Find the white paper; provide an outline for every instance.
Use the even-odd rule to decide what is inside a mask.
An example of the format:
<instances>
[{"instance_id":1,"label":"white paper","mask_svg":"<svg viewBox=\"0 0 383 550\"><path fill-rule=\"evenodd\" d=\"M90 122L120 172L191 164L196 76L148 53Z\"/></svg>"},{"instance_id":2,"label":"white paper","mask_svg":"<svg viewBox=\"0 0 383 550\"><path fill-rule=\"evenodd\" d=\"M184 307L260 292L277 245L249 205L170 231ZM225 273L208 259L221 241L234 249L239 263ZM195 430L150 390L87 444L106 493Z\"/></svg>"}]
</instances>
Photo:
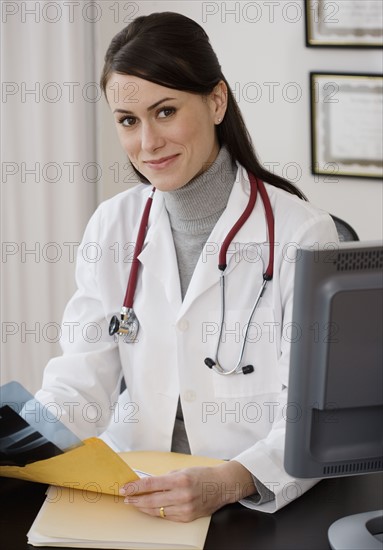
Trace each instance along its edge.
<instances>
[{"instance_id":1,"label":"white paper","mask_svg":"<svg viewBox=\"0 0 383 550\"><path fill-rule=\"evenodd\" d=\"M383 112L381 98L377 95L348 91L343 93L341 88L337 97L340 102L330 104L330 155L333 160L347 161L348 160L381 161L383 149Z\"/></svg>"}]
</instances>

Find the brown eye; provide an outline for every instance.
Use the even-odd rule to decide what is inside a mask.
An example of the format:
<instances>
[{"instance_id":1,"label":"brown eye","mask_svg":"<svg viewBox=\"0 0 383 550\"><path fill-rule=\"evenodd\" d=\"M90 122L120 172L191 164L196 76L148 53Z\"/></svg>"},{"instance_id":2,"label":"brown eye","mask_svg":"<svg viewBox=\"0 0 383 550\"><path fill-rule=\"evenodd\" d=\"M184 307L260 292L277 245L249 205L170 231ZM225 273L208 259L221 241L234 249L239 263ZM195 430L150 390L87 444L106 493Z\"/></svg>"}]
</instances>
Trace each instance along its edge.
<instances>
[{"instance_id":1,"label":"brown eye","mask_svg":"<svg viewBox=\"0 0 383 550\"><path fill-rule=\"evenodd\" d=\"M136 117L126 116L122 118L117 122L123 126L127 127L131 127L135 125L136 123Z\"/></svg>"},{"instance_id":2,"label":"brown eye","mask_svg":"<svg viewBox=\"0 0 383 550\"><path fill-rule=\"evenodd\" d=\"M161 118L167 118L172 115L176 112L176 109L172 107L162 107L158 112L158 117Z\"/></svg>"}]
</instances>

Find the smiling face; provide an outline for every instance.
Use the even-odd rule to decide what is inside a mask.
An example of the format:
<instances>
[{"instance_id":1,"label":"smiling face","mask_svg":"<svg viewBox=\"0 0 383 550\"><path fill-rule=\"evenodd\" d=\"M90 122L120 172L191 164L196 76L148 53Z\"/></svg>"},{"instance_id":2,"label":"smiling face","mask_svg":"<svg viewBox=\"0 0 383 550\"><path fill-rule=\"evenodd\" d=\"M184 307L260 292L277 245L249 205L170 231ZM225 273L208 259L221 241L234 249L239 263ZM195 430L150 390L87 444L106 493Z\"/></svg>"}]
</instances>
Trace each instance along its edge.
<instances>
[{"instance_id":1,"label":"smiling face","mask_svg":"<svg viewBox=\"0 0 383 550\"><path fill-rule=\"evenodd\" d=\"M140 172L157 188L163 191L168 191L181 188L193 178L204 171L217 158L219 146L215 127L224 116L226 110L227 92L224 82L218 84L210 95L204 96L167 88L137 77L113 73L108 81L106 89L108 101L115 118L119 140L134 167Z\"/></svg>"}]
</instances>

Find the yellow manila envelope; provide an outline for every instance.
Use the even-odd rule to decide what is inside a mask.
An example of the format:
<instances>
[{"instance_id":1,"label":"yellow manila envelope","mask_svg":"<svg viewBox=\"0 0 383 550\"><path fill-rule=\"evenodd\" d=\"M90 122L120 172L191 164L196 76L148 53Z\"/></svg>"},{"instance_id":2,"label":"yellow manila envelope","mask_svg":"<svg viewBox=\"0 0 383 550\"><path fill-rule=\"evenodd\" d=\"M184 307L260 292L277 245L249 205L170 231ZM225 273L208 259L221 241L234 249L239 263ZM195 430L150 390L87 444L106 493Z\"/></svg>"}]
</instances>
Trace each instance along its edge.
<instances>
[{"instance_id":1,"label":"yellow manila envelope","mask_svg":"<svg viewBox=\"0 0 383 550\"><path fill-rule=\"evenodd\" d=\"M114 495L118 494L119 487L129 482L139 479L133 468L152 475L160 475L170 471L188 467L201 466L213 466L224 462L219 459L168 452L146 451L131 451L117 454L106 444L101 439L95 438L84 439L83 445L60 455L47 459L28 464L24 467L16 466L0 466L0 476L9 477L82 490Z\"/></svg>"},{"instance_id":2,"label":"yellow manila envelope","mask_svg":"<svg viewBox=\"0 0 383 550\"><path fill-rule=\"evenodd\" d=\"M137 480L138 476L124 460L99 438L90 438L83 441L83 445L60 455L47 459L28 464L24 467L14 466L0 466L0 476L9 477L84 490L115 495L124 483Z\"/></svg>"}]
</instances>

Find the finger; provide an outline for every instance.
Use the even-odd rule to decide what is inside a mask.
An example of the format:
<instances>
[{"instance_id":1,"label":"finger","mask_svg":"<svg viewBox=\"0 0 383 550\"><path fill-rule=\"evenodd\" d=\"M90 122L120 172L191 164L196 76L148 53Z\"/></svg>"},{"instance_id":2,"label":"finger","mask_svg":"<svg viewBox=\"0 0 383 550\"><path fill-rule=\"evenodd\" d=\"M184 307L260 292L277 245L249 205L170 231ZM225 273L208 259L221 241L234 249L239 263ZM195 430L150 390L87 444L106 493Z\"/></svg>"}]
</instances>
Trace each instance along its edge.
<instances>
[{"instance_id":1,"label":"finger","mask_svg":"<svg viewBox=\"0 0 383 550\"><path fill-rule=\"evenodd\" d=\"M190 521L195 518L187 514L186 509L184 512L183 507L175 505L168 505L170 506L155 507L157 508L149 507L137 507L140 511L149 515L163 519L172 521L183 522ZM162 514L160 513L162 508Z\"/></svg>"},{"instance_id":2,"label":"finger","mask_svg":"<svg viewBox=\"0 0 383 550\"><path fill-rule=\"evenodd\" d=\"M172 490L174 491L164 491L142 495L135 496L124 499L125 503L134 505L138 509L143 512L154 516L158 516L162 517L160 511L162 507L165 511L166 517L171 520L184 522L193 520L201 515L199 512L199 500L191 499L189 494L184 491Z\"/></svg>"},{"instance_id":3,"label":"finger","mask_svg":"<svg viewBox=\"0 0 383 550\"><path fill-rule=\"evenodd\" d=\"M150 493L160 491L164 491L168 490L172 488L172 483L169 479L170 475L164 475L162 476L153 476L142 478L138 480L131 482L127 483L121 487L120 494L128 496L136 495L142 493Z\"/></svg>"},{"instance_id":4,"label":"finger","mask_svg":"<svg viewBox=\"0 0 383 550\"><path fill-rule=\"evenodd\" d=\"M127 497L136 495L142 492L140 489L140 485L138 480L133 482L126 483L126 484L119 488L119 494L123 496L127 496Z\"/></svg>"},{"instance_id":5,"label":"finger","mask_svg":"<svg viewBox=\"0 0 383 550\"><path fill-rule=\"evenodd\" d=\"M147 507L145 507L145 506L137 508L141 511L149 515L159 517L163 519L171 519L177 515L176 512L176 507L171 505L167 506Z\"/></svg>"},{"instance_id":6,"label":"finger","mask_svg":"<svg viewBox=\"0 0 383 550\"><path fill-rule=\"evenodd\" d=\"M181 491L175 489L173 490L163 491L159 491L147 493L142 493L128 496L124 498L124 502L127 503L133 504L137 507L158 509L162 506L168 506L173 504L176 502L182 502L184 496Z\"/></svg>"}]
</instances>

